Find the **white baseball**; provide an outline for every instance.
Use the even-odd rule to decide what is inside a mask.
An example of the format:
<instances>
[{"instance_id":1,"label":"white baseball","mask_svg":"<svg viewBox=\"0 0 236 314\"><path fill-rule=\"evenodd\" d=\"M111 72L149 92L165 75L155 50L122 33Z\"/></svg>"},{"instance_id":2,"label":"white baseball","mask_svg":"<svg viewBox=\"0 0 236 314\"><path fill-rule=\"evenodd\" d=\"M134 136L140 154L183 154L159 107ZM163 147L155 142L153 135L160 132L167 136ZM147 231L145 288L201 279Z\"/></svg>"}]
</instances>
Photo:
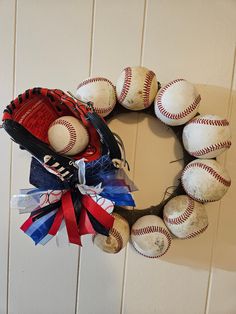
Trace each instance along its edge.
<instances>
[{"instance_id":1,"label":"white baseball","mask_svg":"<svg viewBox=\"0 0 236 314\"><path fill-rule=\"evenodd\" d=\"M77 154L81 152L85 149L89 142L89 136L87 130L84 126L81 121L76 118L72 116L64 116L55 120L50 126L48 132L48 139L51 146L54 150L60 154L65 155L72 156Z\"/></svg>"},{"instance_id":2,"label":"white baseball","mask_svg":"<svg viewBox=\"0 0 236 314\"><path fill-rule=\"evenodd\" d=\"M187 81L183 79L177 79L172 81L160 89L156 97L154 105L155 113L158 118L163 122L168 125L176 126L184 124L196 115L199 105L201 98L194 85Z\"/></svg>"},{"instance_id":3,"label":"white baseball","mask_svg":"<svg viewBox=\"0 0 236 314\"><path fill-rule=\"evenodd\" d=\"M206 202L210 202L220 200L225 194L230 186L231 182L228 172L216 161L212 159L196 159L189 163L184 169L182 173L181 180L184 189L187 194L192 198L202 203Z\"/></svg>"},{"instance_id":4,"label":"white baseball","mask_svg":"<svg viewBox=\"0 0 236 314\"><path fill-rule=\"evenodd\" d=\"M117 98L120 104L126 108L135 111L144 109L150 106L154 99L157 93L157 83L156 76L154 72L144 67L126 67L122 72L117 81L116 88Z\"/></svg>"},{"instance_id":5,"label":"white baseball","mask_svg":"<svg viewBox=\"0 0 236 314\"><path fill-rule=\"evenodd\" d=\"M147 257L154 258L160 257L165 254L168 250L171 244L171 239L172 241L171 235L169 231L160 217L153 215L147 215L138 219L134 224L131 229L131 240L134 247L139 253Z\"/></svg>"},{"instance_id":6,"label":"white baseball","mask_svg":"<svg viewBox=\"0 0 236 314\"><path fill-rule=\"evenodd\" d=\"M106 117L113 109L116 103L116 95L115 88L111 81L105 78L101 77L95 77L93 78L89 78L81 82L78 86L76 92L76 96L81 100L85 102L92 102L95 111L101 116Z\"/></svg>"},{"instance_id":7,"label":"white baseball","mask_svg":"<svg viewBox=\"0 0 236 314\"><path fill-rule=\"evenodd\" d=\"M186 195L180 195L171 199L164 207L163 216L165 224L172 234L179 238L186 239L195 237L202 233L207 229L208 225L208 219L207 214L205 208L203 204L196 201Z\"/></svg>"},{"instance_id":8,"label":"white baseball","mask_svg":"<svg viewBox=\"0 0 236 314\"><path fill-rule=\"evenodd\" d=\"M182 136L185 149L189 152L189 154L199 158L214 158L222 153L231 146L231 140L230 142L231 135L229 126L229 122L227 120L215 115L199 115L191 120L188 124L184 127Z\"/></svg>"},{"instance_id":9,"label":"white baseball","mask_svg":"<svg viewBox=\"0 0 236 314\"><path fill-rule=\"evenodd\" d=\"M95 235L93 239L93 241L99 248L105 252L110 253L117 253L124 248L127 244L129 240L130 230L128 222L122 217L115 213L113 215L115 219L114 222L113 226L111 229L108 237L100 234Z\"/></svg>"}]
</instances>

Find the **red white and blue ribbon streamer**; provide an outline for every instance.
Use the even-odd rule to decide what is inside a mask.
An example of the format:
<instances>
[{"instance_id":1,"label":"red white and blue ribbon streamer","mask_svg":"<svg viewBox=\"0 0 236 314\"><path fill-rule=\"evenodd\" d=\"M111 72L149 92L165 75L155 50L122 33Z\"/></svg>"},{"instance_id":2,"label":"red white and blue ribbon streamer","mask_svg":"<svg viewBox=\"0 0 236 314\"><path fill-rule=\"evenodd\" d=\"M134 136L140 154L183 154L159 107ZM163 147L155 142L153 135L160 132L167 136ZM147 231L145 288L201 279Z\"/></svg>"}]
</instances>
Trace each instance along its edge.
<instances>
[{"instance_id":1,"label":"red white and blue ribbon streamer","mask_svg":"<svg viewBox=\"0 0 236 314\"><path fill-rule=\"evenodd\" d=\"M37 244L44 245L56 235L65 224L68 237L68 242L74 244L81 245L81 235L100 233L107 236L114 223L114 218L111 214L115 205L120 206L136 206L130 192L133 189L123 173L121 176L121 170L115 169L100 173L96 173L96 177L102 181L97 184L91 185L86 185L86 164L84 158L75 162L75 166L77 170L78 183L70 188L58 184L58 179L48 172L43 170L39 164L31 168L31 182L35 180L37 188L21 190L19 195L13 196L11 204L13 208L18 208L20 213L30 213L29 217L20 228ZM95 179L94 183L97 183Z\"/></svg>"}]
</instances>

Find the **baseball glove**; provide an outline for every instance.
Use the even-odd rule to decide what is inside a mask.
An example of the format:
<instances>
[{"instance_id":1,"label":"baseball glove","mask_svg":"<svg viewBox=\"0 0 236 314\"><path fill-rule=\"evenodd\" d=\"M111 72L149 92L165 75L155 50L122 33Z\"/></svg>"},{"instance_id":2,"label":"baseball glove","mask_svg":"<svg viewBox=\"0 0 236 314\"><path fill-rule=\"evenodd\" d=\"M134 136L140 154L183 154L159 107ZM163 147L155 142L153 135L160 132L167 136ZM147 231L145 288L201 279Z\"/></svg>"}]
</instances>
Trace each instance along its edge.
<instances>
[{"instance_id":1,"label":"baseball glove","mask_svg":"<svg viewBox=\"0 0 236 314\"><path fill-rule=\"evenodd\" d=\"M102 155L108 154L111 159L121 159L121 152L118 144L115 138L103 119L94 112L91 105L87 105L76 100L66 94L60 90L56 89L52 90L45 88L34 88L25 91L9 104L4 111L3 120L3 127L15 142L28 151L49 171L57 175L63 181L70 181L75 171L74 160L85 158L88 163L92 161L100 159ZM66 115L72 115L79 119L84 125L88 131L89 135L89 144L85 150L72 158L60 155L51 149L48 140L48 129L52 122L58 118Z\"/></svg>"}]
</instances>

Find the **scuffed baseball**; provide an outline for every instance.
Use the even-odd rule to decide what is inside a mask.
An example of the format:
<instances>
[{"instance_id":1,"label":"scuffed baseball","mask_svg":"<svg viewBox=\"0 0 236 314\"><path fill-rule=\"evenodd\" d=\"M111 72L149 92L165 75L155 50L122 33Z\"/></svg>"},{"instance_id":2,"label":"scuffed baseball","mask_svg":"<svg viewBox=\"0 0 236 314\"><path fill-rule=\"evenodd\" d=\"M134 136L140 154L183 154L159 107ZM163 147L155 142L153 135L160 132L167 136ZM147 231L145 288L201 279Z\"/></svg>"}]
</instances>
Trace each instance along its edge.
<instances>
[{"instance_id":1,"label":"scuffed baseball","mask_svg":"<svg viewBox=\"0 0 236 314\"><path fill-rule=\"evenodd\" d=\"M131 240L134 247L139 253L147 257L154 258L160 257L164 255L168 250L171 244L171 235L169 231L160 217L153 215L147 215L138 219L134 224L131 229Z\"/></svg>"},{"instance_id":2,"label":"scuffed baseball","mask_svg":"<svg viewBox=\"0 0 236 314\"><path fill-rule=\"evenodd\" d=\"M190 155L200 158L212 158L216 157L222 153L226 150L231 146L231 134L228 121L216 115L199 115L191 120L188 124L184 127L182 137L184 146Z\"/></svg>"},{"instance_id":3,"label":"scuffed baseball","mask_svg":"<svg viewBox=\"0 0 236 314\"><path fill-rule=\"evenodd\" d=\"M128 67L123 70L118 79L116 84L116 88L117 98L120 104L126 108L135 111L144 109L150 106L154 99L156 95L158 86L156 76L154 72L144 67Z\"/></svg>"},{"instance_id":4,"label":"scuffed baseball","mask_svg":"<svg viewBox=\"0 0 236 314\"><path fill-rule=\"evenodd\" d=\"M57 153L64 155L72 156L77 154L81 152L85 149L89 142L89 137L87 129L84 126L81 121L76 118L72 116L64 116L57 119L49 126L48 133L48 139L51 146Z\"/></svg>"},{"instance_id":5,"label":"scuffed baseball","mask_svg":"<svg viewBox=\"0 0 236 314\"><path fill-rule=\"evenodd\" d=\"M108 237L100 234L95 235L93 239L94 244L95 244L103 251L109 253L117 253L123 249L127 244L129 240L130 230L128 222L122 217L115 213L111 215L113 215L115 219L113 226L111 229Z\"/></svg>"},{"instance_id":6,"label":"scuffed baseball","mask_svg":"<svg viewBox=\"0 0 236 314\"><path fill-rule=\"evenodd\" d=\"M224 196L228 189L231 183L230 177L228 173L217 161L210 159L196 159L189 163L184 169L182 173L181 180L184 189L187 194L192 198L202 203L207 202L218 201Z\"/></svg>"},{"instance_id":7,"label":"scuffed baseball","mask_svg":"<svg viewBox=\"0 0 236 314\"><path fill-rule=\"evenodd\" d=\"M92 102L94 109L97 113L103 117L105 117L113 110L116 103L116 95L115 88L111 81L105 78L101 77L91 77L81 82L78 86L76 92L76 97L85 102Z\"/></svg>"},{"instance_id":8,"label":"scuffed baseball","mask_svg":"<svg viewBox=\"0 0 236 314\"><path fill-rule=\"evenodd\" d=\"M205 208L203 204L196 201L186 195L180 195L171 199L165 206L163 212L163 217L165 224L172 234L179 238L186 239L195 237L202 233L207 229L208 225L208 219L207 214Z\"/></svg>"},{"instance_id":9,"label":"scuffed baseball","mask_svg":"<svg viewBox=\"0 0 236 314\"><path fill-rule=\"evenodd\" d=\"M184 124L196 115L199 105L201 98L199 94L194 85L187 81L183 79L177 79L172 81L166 85L161 88L158 93L155 100L154 107L156 116L163 122L168 125L176 126Z\"/></svg>"}]
</instances>

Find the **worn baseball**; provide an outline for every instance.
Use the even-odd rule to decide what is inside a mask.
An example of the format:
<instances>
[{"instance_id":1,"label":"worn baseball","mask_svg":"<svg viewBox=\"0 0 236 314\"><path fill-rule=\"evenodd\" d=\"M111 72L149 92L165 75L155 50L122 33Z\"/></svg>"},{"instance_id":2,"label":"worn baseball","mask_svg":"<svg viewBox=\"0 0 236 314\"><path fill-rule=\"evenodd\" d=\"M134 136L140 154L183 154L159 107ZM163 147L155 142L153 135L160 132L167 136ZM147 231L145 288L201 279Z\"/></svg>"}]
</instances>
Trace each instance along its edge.
<instances>
[{"instance_id":1,"label":"worn baseball","mask_svg":"<svg viewBox=\"0 0 236 314\"><path fill-rule=\"evenodd\" d=\"M77 154L81 152L85 149L89 142L89 136L87 130L84 126L81 121L76 118L72 116L64 116L55 120L50 126L48 132L48 139L51 146L54 150L60 154L65 155L72 156Z\"/></svg>"},{"instance_id":2,"label":"worn baseball","mask_svg":"<svg viewBox=\"0 0 236 314\"><path fill-rule=\"evenodd\" d=\"M227 120L215 115L199 115L191 120L188 124L184 127L182 137L184 146L190 155L200 158L215 158L226 150L231 146L231 140L230 142L231 134L229 124Z\"/></svg>"},{"instance_id":3,"label":"worn baseball","mask_svg":"<svg viewBox=\"0 0 236 314\"><path fill-rule=\"evenodd\" d=\"M115 213L111 215L113 215L115 219L113 226L110 231L108 237L100 234L98 234L94 236L93 241L99 248L105 252L110 253L117 253L123 249L127 244L129 240L130 230L128 222L121 216Z\"/></svg>"},{"instance_id":4,"label":"worn baseball","mask_svg":"<svg viewBox=\"0 0 236 314\"><path fill-rule=\"evenodd\" d=\"M116 95L115 88L111 81L105 78L101 77L95 77L93 78L89 78L81 82L78 86L76 92L76 96L81 100L85 102L92 102L94 109L97 113L103 117L106 117L113 110L116 103Z\"/></svg>"},{"instance_id":5,"label":"worn baseball","mask_svg":"<svg viewBox=\"0 0 236 314\"><path fill-rule=\"evenodd\" d=\"M153 215L147 215L138 219L134 224L131 229L131 240L134 247L139 253L147 257L152 258L156 258L160 257L165 254L168 250L171 244L171 235L169 231L160 217Z\"/></svg>"},{"instance_id":6,"label":"worn baseball","mask_svg":"<svg viewBox=\"0 0 236 314\"><path fill-rule=\"evenodd\" d=\"M199 94L194 85L187 81L183 79L177 79L172 81L166 85L161 88L158 93L155 100L154 107L156 116L163 122L168 125L176 126L184 124L196 115L199 105L201 98Z\"/></svg>"},{"instance_id":7,"label":"worn baseball","mask_svg":"<svg viewBox=\"0 0 236 314\"><path fill-rule=\"evenodd\" d=\"M184 169L182 173L181 180L184 189L187 194L192 198L202 203L207 202L211 202L220 200L224 196L228 189L231 184L230 176L226 170L216 161L212 159L196 159L189 163Z\"/></svg>"},{"instance_id":8,"label":"worn baseball","mask_svg":"<svg viewBox=\"0 0 236 314\"><path fill-rule=\"evenodd\" d=\"M157 88L158 88L156 76L154 72L144 67L128 67L123 70L118 79L116 84L116 88L117 98L120 104L126 108L135 111L144 109L150 106L154 99L157 93Z\"/></svg>"},{"instance_id":9,"label":"worn baseball","mask_svg":"<svg viewBox=\"0 0 236 314\"><path fill-rule=\"evenodd\" d=\"M163 212L163 216L165 224L172 234L179 238L186 239L192 238L197 236L202 233L207 229L208 225L208 219L207 214L205 208L203 204L196 201L186 195L180 195L171 199L165 206Z\"/></svg>"}]
</instances>

